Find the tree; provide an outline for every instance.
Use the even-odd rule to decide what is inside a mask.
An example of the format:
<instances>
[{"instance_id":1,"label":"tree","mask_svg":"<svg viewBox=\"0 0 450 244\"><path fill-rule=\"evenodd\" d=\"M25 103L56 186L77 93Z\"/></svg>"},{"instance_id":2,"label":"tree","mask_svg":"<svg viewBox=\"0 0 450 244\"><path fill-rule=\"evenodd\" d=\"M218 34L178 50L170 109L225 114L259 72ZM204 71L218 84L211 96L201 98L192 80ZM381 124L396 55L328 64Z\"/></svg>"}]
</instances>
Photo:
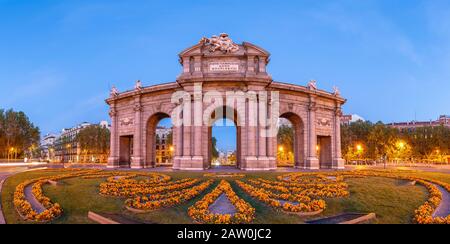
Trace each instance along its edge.
<instances>
[{"instance_id":1,"label":"tree","mask_svg":"<svg viewBox=\"0 0 450 244\"><path fill-rule=\"evenodd\" d=\"M377 160L386 157L389 159L395 158L396 148L396 144L398 141L398 130L385 126L383 123L379 122L372 126L367 137L368 151L367 156L371 159Z\"/></svg>"},{"instance_id":2,"label":"tree","mask_svg":"<svg viewBox=\"0 0 450 244\"><path fill-rule=\"evenodd\" d=\"M217 139L214 137L212 137L212 141L211 148L212 155L211 155L213 160L217 159L219 156L219 152L217 150Z\"/></svg>"},{"instance_id":3,"label":"tree","mask_svg":"<svg viewBox=\"0 0 450 244\"><path fill-rule=\"evenodd\" d=\"M348 161L359 159L368 158L368 151L366 151L369 134L373 126L372 122L367 122L359 120L359 121L354 122L349 125L345 125L341 126L341 144L343 157ZM358 149L357 146L361 146L361 149Z\"/></svg>"},{"instance_id":4,"label":"tree","mask_svg":"<svg viewBox=\"0 0 450 244\"><path fill-rule=\"evenodd\" d=\"M421 160L428 160L444 162L450 153L450 129L444 126L426 127L411 129L403 129L399 130L388 126L381 122L375 123L358 121L349 125L341 125L342 147L343 157L348 161L363 159L378 160L385 158L390 161L408 161L412 159Z\"/></svg>"},{"instance_id":5,"label":"tree","mask_svg":"<svg viewBox=\"0 0 450 244\"><path fill-rule=\"evenodd\" d=\"M277 136L278 146L279 146L277 154L277 159L279 163L286 164L293 164L294 162L293 152L294 138L294 129L290 126L284 125L279 127Z\"/></svg>"},{"instance_id":6,"label":"tree","mask_svg":"<svg viewBox=\"0 0 450 244\"><path fill-rule=\"evenodd\" d=\"M11 109L6 111L2 109L0 111L0 156L4 158L13 158L15 159L21 157L33 156L33 153L39 144L40 138L40 133L39 128L35 126L23 112L16 112Z\"/></svg>"},{"instance_id":7,"label":"tree","mask_svg":"<svg viewBox=\"0 0 450 244\"><path fill-rule=\"evenodd\" d=\"M76 140L80 148L83 155L97 158L104 162L106 161L106 158L109 153L110 141L110 131L106 128L102 126L98 125L91 125L81 130L78 134Z\"/></svg>"}]
</instances>

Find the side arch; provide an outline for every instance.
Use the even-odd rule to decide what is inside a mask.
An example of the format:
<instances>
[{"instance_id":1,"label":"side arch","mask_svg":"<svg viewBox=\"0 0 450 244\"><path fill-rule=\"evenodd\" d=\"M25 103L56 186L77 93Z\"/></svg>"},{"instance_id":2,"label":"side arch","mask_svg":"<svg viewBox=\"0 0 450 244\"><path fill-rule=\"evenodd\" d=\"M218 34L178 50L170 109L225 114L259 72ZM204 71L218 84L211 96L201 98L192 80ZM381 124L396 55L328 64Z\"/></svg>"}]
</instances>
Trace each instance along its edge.
<instances>
[{"instance_id":1,"label":"side arch","mask_svg":"<svg viewBox=\"0 0 450 244\"><path fill-rule=\"evenodd\" d=\"M156 165L156 131L158 123L163 119L167 118L171 118L169 114L164 112L157 112L153 114L146 120L145 139L145 147L144 151L145 155L145 164L150 167L155 167Z\"/></svg>"},{"instance_id":2,"label":"side arch","mask_svg":"<svg viewBox=\"0 0 450 244\"><path fill-rule=\"evenodd\" d=\"M306 157L305 142L305 124L302 119L297 113L291 112L286 112L282 114L281 113L280 118L288 119L287 120L292 123L294 133L293 138L293 140L294 166L297 168L303 168L305 164ZM277 139L277 143L278 145L278 140ZM278 150L278 146L277 147L277 151Z\"/></svg>"}]
</instances>

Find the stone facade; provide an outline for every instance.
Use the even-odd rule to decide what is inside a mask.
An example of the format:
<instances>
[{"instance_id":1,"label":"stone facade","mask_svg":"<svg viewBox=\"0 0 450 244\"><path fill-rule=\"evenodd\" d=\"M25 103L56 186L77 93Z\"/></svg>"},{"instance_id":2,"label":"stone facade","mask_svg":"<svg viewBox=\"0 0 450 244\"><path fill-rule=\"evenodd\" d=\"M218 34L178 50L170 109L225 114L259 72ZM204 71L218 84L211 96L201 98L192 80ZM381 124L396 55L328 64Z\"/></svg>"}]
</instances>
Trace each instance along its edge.
<instances>
[{"instance_id":1,"label":"stone facade","mask_svg":"<svg viewBox=\"0 0 450 244\"><path fill-rule=\"evenodd\" d=\"M257 121L279 104L279 116L288 119L294 125L295 137L294 141L295 167L303 169L314 169L327 168L340 169L344 167L344 162L341 157L340 128L341 107L346 101L338 94L315 89L315 83L307 87L273 81L266 69L269 61L270 54L262 48L246 42L239 45L235 44L225 35L209 39L204 39L198 44L183 51L179 54L182 71L175 82L147 87L140 87L119 94L116 89L106 101L110 105L111 127L111 153L108 164L110 168L124 167L145 168L155 166L155 147L154 142L156 126L161 119L174 116L174 111L180 105L178 101L173 101L173 94L177 92L186 92L193 95L188 96L193 105L189 112L183 111L184 124L173 128L173 141L174 153L173 168L181 170L201 170L209 168L211 164L211 125L218 110L222 108L229 109L233 112L225 115L237 124L237 167L243 170L270 170L276 168L277 137L265 137L263 127L260 123L252 124L248 121ZM207 97L213 92L224 95L228 92L245 93L254 91L256 96L243 96L242 104L227 97L220 103ZM253 100L267 104L267 111L255 108L252 104ZM276 101L270 92L278 92L280 98ZM267 99L260 95L261 90L269 92ZM199 125L196 120L203 119L211 122ZM201 87L201 92L196 92L196 88ZM248 123L237 123L242 120Z\"/></svg>"}]
</instances>

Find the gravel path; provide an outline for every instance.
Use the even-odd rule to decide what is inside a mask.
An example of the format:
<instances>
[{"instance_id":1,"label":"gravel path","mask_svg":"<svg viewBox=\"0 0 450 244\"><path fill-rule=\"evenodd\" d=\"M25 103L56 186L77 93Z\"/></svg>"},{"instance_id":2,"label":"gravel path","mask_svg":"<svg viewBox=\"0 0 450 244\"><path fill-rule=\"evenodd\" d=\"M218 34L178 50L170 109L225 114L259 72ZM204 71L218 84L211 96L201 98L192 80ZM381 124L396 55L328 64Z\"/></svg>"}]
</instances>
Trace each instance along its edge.
<instances>
[{"instance_id":1,"label":"gravel path","mask_svg":"<svg viewBox=\"0 0 450 244\"><path fill-rule=\"evenodd\" d=\"M221 194L217 199L209 208L209 211L214 214L228 214L233 215L237 212L235 207L234 206L230 201L226 195L227 194Z\"/></svg>"},{"instance_id":2,"label":"gravel path","mask_svg":"<svg viewBox=\"0 0 450 244\"><path fill-rule=\"evenodd\" d=\"M45 211L45 207L40 203L37 200L32 193L32 189L33 185L34 184L27 186L24 191L26 200L30 203L33 209L34 210L39 214Z\"/></svg>"},{"instance_id":3,"label":"gravel path","mask_svg":"<svg viewBox=\"0 0 450 244\"><path fill-rule=\"evenodd\" d=\"M442 199L441 203L433 215L433 217L447 217L449 214L450 216L450 194L447 190L442 187L438 185L435 185L440 191L442 194Z\"/></svg>"}]
</instances>

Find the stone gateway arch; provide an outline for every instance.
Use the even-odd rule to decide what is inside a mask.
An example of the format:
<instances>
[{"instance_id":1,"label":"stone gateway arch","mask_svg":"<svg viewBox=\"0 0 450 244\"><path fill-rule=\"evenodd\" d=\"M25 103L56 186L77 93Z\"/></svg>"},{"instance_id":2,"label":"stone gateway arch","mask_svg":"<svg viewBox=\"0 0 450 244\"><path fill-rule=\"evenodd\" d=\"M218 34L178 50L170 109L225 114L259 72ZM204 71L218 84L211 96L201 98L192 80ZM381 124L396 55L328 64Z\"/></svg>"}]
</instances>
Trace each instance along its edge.
<instances>
[{"instance_id":1,"label":"stone gateway arch","mask_svg":"<svg viewBox=\"0 0 450 244\"><path fill-rule=\"evenodd\" d=\"M341 156L341 143L340 126L341 106L347 101L341 97L337 88L331 93L317 89L316 82L312 81L306 86L301 86L273 81L266 69L270 55L267 51L250 43L235 44L226 34L209 38L203 38L200 43L185 50L179 54L182 71L175 82L145 87L138 81L134 89L120 93L114 88L106 102L110 106L111 128L111 144L108 168L128 167L137 169L155 167L156 148L155 133L159 120L166 118L178 119L184 122L173 125L173 168L181 170L203 170L211 167L211 125L219 118L227 118L235 123L237 137L236 149L237 168L244 170L271 170L277 167L276 157L278 148L276 136L267 136L267 124L257 123L269 117L276 106L278 118L286 118L292 123L294 134L293 151L296 168L313 170L325 168L330 169L344 169L344 162ZM192 106L185 106L187 99ZM217 99L221 94L224 99ZM184 108L180 113L179 108Z\"/></svg>"}]
</instances>

